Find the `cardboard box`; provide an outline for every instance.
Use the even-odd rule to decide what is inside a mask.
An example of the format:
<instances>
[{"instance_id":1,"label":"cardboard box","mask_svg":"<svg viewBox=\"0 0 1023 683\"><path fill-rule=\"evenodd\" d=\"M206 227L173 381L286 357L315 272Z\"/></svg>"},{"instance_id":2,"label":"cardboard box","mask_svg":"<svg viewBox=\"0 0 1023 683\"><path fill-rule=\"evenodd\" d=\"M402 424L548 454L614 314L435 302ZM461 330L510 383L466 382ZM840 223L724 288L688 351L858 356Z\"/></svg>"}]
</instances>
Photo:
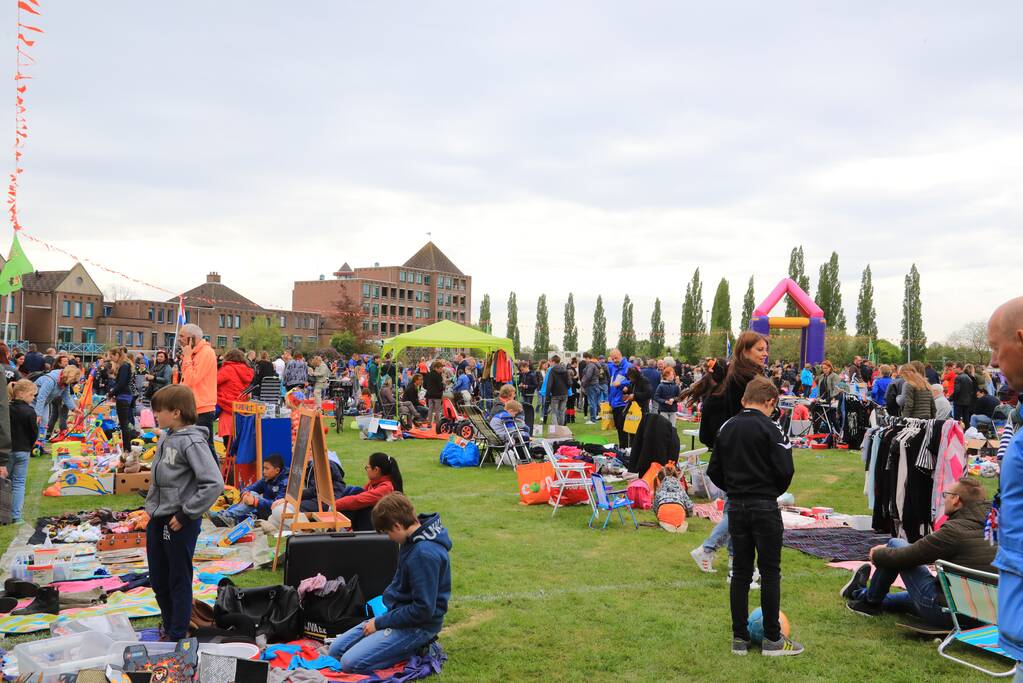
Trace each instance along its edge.
<instances>
[{"instance_id":1,"label":"cardboard box","mask_svg":"<svg viewBox=\"0 0 1023 683\"><path fill-rule=\"evenodd\" d=\"M140 472L131 474L121 473L115 474L114 493L118 495L140 492L147 492L151 484L151 472Z\"/></svg>"}]
</instances>

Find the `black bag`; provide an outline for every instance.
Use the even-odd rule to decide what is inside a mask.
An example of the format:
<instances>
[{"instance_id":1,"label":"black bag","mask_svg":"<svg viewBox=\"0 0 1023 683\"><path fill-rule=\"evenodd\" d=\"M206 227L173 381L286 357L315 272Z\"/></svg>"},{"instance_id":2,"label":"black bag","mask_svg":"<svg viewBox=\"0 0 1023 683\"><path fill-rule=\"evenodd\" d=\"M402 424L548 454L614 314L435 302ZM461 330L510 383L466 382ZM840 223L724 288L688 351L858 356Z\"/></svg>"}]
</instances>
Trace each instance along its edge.
<instances>
[{"instance_id":1,"label":"black bag","mask_svg":"<svg viewBox=\"0 0 1023 683\"><path fill-rule=\"evenodd\" d=\"M302 630L302 617L297 590L293 587L280 585L249 588L239 588L228 579L223 579L219 585L214 610L214 621L219 628L234 630L251 637L264 636L269 643L287 642L295 639Z\"/></svg>"},{"instance_id":2,"label":"black bag","mask_svg":"<svg viewBox=\"0 0 1023 683\"><path fill-rule=\"evenodd\" d=\"M327 533L291 535L287 540L284 575L284 584L297 587L302 580L320 574L328 578L344 577L349 582L357 575L364 596L371 599L382 594L393 578L397 568L398 546L384 534L372 532L333 532Z\"/></svg>"},{"instance_id":3,"label":"black bag","mask_svg":"<svg viewBox=\"0 0 1023 683\"><path fill-rule=\"evenodd\" d=\"M305 633L314 637L322 635L330 636L345 632L366 619L365 600L359 582L359 576L354 576L335 592L325 596L319 596L308 592L302 600Z\"/></svg>"}]
</instances>

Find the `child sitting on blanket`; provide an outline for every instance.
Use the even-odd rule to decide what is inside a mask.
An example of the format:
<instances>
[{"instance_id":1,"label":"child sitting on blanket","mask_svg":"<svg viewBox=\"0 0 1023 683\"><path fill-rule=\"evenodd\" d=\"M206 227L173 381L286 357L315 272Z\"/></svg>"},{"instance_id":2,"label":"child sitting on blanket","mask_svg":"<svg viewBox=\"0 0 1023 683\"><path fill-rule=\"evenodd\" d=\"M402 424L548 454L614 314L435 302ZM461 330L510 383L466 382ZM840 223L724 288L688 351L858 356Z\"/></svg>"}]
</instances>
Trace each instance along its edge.
<instances>
[{"instance_id":1,"label":"child sitting on blanket","mask_svg":"<svg viewBox=\"0 0 1023 683\"><path fill-rule=\"evenodd\" d=\"M661 527L667 531L674 533L681 533L686 531L688 527L687 519L693 514L693 504L687 493L682 480L682 475L673 463L657 471L657 490L653 499L653 510Z\"/></svg>"},{"instance_id":2,"label":"child sitting on blanket","mask_svg":"<svg viewBox=\"0 0 1023 683\"><path fill-rule=\"evenodd\" d=\"M210 513L209 518L217 527L231 527L253 514L259 519L268 519L273 503L284 498L287 487L289 473L284 467L283 458L278 454L271 454L263 457L262 470L262 478L243 489L240 501L219 513Z\"/></svg>"},{"instance_id":3,"label":"child sitting on blanket","mask_svg":"<svg viewBox=\"0 0 1023 683\"><path fill-rule=\"evenodd\" d=\"M397 568L392 581L382 595L387 611L364 622L337 637L330 648L329 655L340 660L341 668L344 673L366 674L395 665L421 650L434 640L442 627L451 591L451 576L449 555L451 540L437 513L417 515L410 501L403 494L395 492L384 496L373 509L372 518L374 528L400 545Z\"/></svg>"}]
</instances>

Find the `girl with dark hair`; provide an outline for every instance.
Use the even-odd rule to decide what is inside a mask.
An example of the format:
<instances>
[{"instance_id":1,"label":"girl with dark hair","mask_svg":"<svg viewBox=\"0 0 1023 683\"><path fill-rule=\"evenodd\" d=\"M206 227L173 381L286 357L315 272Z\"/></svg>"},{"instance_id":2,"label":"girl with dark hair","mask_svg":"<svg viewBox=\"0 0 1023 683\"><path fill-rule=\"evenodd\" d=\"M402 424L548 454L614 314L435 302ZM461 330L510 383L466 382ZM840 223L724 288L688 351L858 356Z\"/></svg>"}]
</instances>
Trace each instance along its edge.
<instances>
[{"instance_id":1,"label":"girl with dark hair","mask_svg":"<svg viewBox=\"0 0 1023 683\"><path fill-rule=\"evenodd\" d=\"M353 530L373 530L371 517L372 509L380 499L393 491L403 492L403 482L398 463L394 458L384 453L376 452L370 456L365 466L368 482L364 488L353 486L345 488L342 496L335 501L335 509L345 513L351 521Z\"/></svg>"},{"instance_id":2,"label":"girl with dark hair","mask_svg":"<svg viewBox=\"0 0 1023 683\"><path fill-rule=\"evenodd\" d=\"M653 390L650 383L638 368L634 366L630 366L626 373L629 380L630 384L623 388L623 394L638 404L642 411L643 415L648 413L653 395Z\"/></svg>"}]
</instances>

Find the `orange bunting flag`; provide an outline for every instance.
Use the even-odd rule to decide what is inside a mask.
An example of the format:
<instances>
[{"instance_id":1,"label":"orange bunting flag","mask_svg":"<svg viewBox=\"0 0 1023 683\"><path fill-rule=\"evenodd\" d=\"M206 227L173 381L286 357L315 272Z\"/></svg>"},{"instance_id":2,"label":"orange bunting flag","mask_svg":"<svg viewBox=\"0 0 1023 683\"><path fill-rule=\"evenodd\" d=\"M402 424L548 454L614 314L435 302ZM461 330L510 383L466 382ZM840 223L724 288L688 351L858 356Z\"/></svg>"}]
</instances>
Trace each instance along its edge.
<instances>
[{"instance_id":1,"label":"orange bunting flag","mask_svg":"<svg viewBox=\"0 0 1023 683\"><path fill-rule=\"evenodd\" d=\"M18 8L26 11L30 13L36 15L41 14L29 4L23 0L18 2ZM38 6L38 3L35 4Z\"/></svg>"},{"instance_id":2,"label":"orange bunting flag","mask_svg":"<svg viewBox=\"0 0 1023 683\"><path fill-rule=\"evenodd\" d=\"M44 33L44 31L40 28L20 23L18 23L18 27L28 30L39 33Z\"/></svg>"},{"instance_id":3,"label":"orange bunting flag","mask_svg":"<svg viewBox=\"0 0 1023 683\"><path fill-rule=\"evenodd\" d=\"M18 39L28 47L34 46L36 41L28 39L24 34L19 32Z\"/></svg>"}]
</instances>

